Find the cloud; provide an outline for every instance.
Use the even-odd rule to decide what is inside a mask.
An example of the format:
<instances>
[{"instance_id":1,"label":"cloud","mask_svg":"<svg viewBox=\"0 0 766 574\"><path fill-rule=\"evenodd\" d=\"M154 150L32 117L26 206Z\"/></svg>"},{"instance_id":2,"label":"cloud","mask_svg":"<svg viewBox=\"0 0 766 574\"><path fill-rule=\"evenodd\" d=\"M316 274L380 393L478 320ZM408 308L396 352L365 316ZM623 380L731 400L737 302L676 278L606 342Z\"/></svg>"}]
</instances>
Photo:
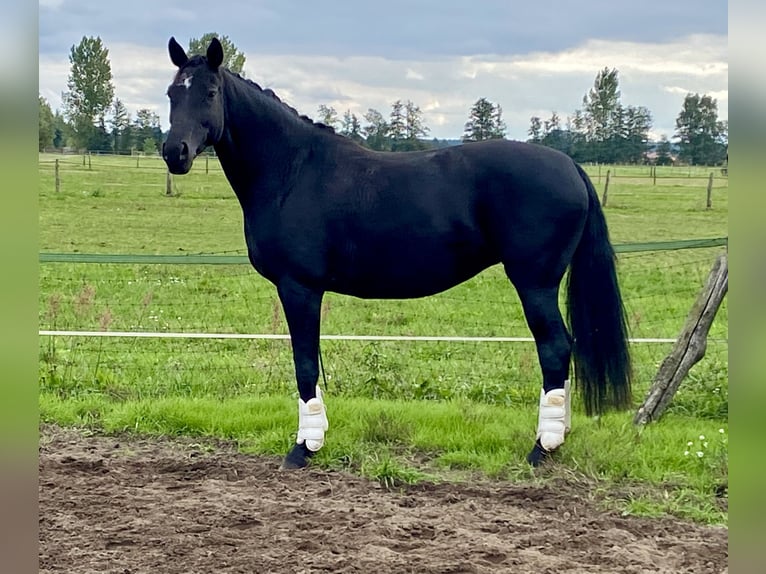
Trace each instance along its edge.
<instances>
[{"instance_id":1,"label":"cloud","mask_svg":"<svg viewBox=\"0 0 766 574\"><path fill-rule=\"evenodd\" d=\"M718 99L720 119L728 118L728 70L727 37L713 35L693 35L664 43L588 40L570 48L509 55L495 54L453 55L407 59L368 55L340 56L321 54L268 54L247 51L246 74L264 87L270 87L283 99L302 113L313 116L320 104L333 105L341 115L347 109L361 117L371 107L387 116L392 102L398 99L411 100L420 106L433 137L460 138L471 105L482 96L502 106L510 137L525 139L530 117L536 115L546 118L555 110L564 119L581 105L582 97L590 88L598 71L605 67L618 68L623 104L647 106L654 116L654 131L671 135L685 94L689 92L707 93ZM164 94L173 72L164 43L152 47L126 42L108 43L116 93L132 113L145 106L159 114L167 129L168 105ZM40 54L40 91L56 108L60 103L60 92L65 89L69 66L66 55L56 57Z\"/></svg>"}]
</instances>

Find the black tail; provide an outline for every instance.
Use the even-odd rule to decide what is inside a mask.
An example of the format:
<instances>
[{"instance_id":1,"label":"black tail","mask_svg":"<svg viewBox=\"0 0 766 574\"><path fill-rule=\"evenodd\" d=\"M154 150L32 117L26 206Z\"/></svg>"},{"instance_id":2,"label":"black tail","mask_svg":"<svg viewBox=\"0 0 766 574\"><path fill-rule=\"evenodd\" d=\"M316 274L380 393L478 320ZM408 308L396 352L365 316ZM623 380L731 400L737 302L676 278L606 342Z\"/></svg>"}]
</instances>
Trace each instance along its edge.
<instances>
[{"instance_id":1,"label":"black tail","mask_svg":"<svg viewBox=\"0 0 766 574\"><path fill-rule=\"evenodd\" d=\"M628 334L625 313L616 275L615 254L609 239L606 221L594 187L590 179L581 167L576 166L588 190L589 198L589 210L582 238L575 252L571 263L567 287L568 292L567 311L569 325L574 339L573 351L575 368L575 381L583 396L585 410L588 415L599 414L609 407L624 409L631 406L631 362L628 347Z\"/></svg>"}]
</instances>

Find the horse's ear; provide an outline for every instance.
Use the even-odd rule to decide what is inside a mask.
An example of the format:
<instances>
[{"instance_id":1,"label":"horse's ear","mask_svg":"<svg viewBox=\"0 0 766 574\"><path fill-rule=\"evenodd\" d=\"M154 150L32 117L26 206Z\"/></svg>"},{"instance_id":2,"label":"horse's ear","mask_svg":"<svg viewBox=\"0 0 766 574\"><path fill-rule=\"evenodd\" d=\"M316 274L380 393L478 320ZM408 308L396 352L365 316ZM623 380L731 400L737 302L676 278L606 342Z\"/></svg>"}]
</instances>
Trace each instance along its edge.
<instances>
[{"instance_id":1,"label":"horse's ear","mask_svg":"<svg viewBox=\"0 0 766 574\"><path fill-rule=\"evenodd\" d=\"M206 58L207 56L208 65L215 70L222 64L224 56L223 48L219 40L215 37L214 37L207 49Z\"/></svg>"},{"instance_id":2,"label":"horse's ear","mask_svg":"<svg viewBox=\"0 0 766 574\"><path fill-rule=\"evenodd\" d=\"M169 53L171 60L173 64L180 68L185 65L188 61L188 57L183 48L177 42L174 37L171 37L168 45Z\"/></svg>"}]
</instances>

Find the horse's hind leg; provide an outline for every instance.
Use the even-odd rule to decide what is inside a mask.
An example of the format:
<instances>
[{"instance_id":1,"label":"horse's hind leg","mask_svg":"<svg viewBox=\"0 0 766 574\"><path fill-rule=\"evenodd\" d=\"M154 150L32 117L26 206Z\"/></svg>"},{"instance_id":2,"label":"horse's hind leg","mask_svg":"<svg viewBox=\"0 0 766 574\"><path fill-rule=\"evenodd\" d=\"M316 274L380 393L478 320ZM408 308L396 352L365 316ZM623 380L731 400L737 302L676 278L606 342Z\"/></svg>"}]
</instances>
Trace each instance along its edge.
<instances>
[{"instance_id":1,"label":"horse's hind leg","mask_svg":"<svg viewBox=\"0 0 766 574\"><path fill-rule=\"evenodd\" d=\"M533 466L539 465L548 454L563 443L565 434L569 430L570 404L570 392L568 386L568 377L571 352L571 340L558 307L558 286L541 288L517 287L529 327L535 340L543 378L536 442L527 459Z\"/></svg>"}]
</instances>

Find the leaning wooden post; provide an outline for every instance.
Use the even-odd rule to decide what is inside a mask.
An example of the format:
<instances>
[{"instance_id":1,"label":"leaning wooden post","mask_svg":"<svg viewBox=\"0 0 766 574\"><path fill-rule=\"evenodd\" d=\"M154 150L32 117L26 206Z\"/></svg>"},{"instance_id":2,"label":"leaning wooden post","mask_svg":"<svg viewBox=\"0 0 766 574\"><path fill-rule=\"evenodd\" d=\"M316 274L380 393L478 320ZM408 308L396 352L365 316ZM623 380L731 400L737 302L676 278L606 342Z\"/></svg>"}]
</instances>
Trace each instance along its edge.
<instances>
[{"instance_id":1,"label":"leaning wooden post","mask_svg":"<svg viewBox=\"0 0 766 574\"><path fill-rule=\"evenodd\" d=\"M711 172L709 178L707 189L706 208L711 210L712 206L712 192L714 176L713 172Z\"/></svg>"},{"instance_id":2,"label":"leaning wooden post","mask_svg":"<svg viewBox=\"0 0 766 574\"><path fill-rule=\"evenodd\" d=\"M60 192L60 176L59 163L59 159L55 159L55 191L56 193Z\"/></svg>"},{"instance_id":3,"label":"leaning wooden post","mask_svg":"<svg viewBox=\"0 0 766 574\"><path fill-rule=\"evenodd\" d=\"M671 352L662 363L644 402L638 410L634 418L634 424L641 425L658 419L667 407L691 367L705 356L708 332L728 288L728 266L726 252L717 258L703 288L694 304L681 333L675 343Z\"/></svg>"},{"instance_id":4,"label":"leaning wooden post","mask_svg":"<svg viewBox=\"0 0 766 574\"><path fill-rule=\"evenodd\" d=\"M172 194L172 180L170 171L168 169L166 176L166 196L171 196Z\"/></svg>"},{"instance_id":5,"label":"leaning wooden post","mask_svg":"<svg viewBox=\"0 0 766 574\"><path fill-rule=\"evenodd\" d=\"M205 170L206 176L209 172L209 165L208 167L209 160L209 156L207 153L205 156Z\"/></svg>"},{"instance_id":6,"label":"leaning wooden post","mask_svg":"<svg viewBox=\"0 0 766 574\"><path fill-rule=\"evenodd\" d=\"M92 170L91 159L91 153L89 150L88 155L88 169L91 170Z\"/></svg>"},{"instance_id":7,"label":"leaning wooden post","mask_svg":"<svg viewBox=\"0 0 766 574\"><path fill-rule=\"evenodd\" d=\"M657 166L653 166L652 170L653 184L655 187L656 185L656 181L657 177L656 173L657 169Z\"/></svg>"},{"instance_id":8,"label":"leaning wooden post","mask_svg":"<svg viewBox=\"0 0 766 574\"><path fill-rule=\"evenodd\" d=\"M607 206L608 190L610 180L610 176L611 170L607 170L604 190L602 198L602 206Z\"/></svg>"}]
</instances>

